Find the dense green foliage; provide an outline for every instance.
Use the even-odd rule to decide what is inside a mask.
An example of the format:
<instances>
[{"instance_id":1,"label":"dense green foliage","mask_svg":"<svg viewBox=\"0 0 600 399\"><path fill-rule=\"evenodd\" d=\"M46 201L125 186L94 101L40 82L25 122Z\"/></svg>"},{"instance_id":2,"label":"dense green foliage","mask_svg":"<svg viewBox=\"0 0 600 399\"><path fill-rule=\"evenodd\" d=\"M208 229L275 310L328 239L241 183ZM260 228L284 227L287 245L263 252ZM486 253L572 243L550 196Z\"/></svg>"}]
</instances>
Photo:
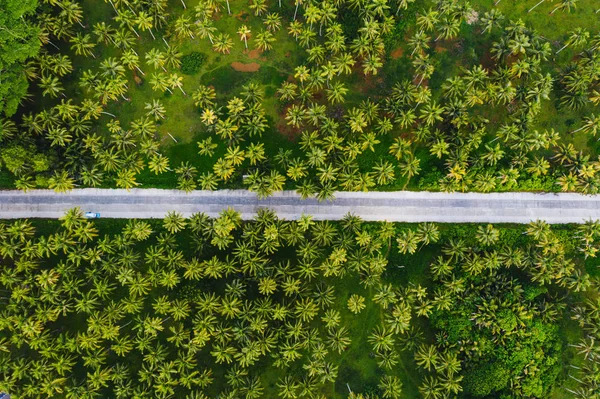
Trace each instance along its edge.
<instances>
[{"instance_id":1,"label":"dense green foliage","mask_svg":"<svg viewBox=\"0 0 600 399\"><path fill-rule=\"evenodd\" d=\"M552 229L541 221L522 227L407 225L364 222L350 215L338 223L313 221L308 215L297 221L278 220L270 211L261 211L254 221L242 222L234 211L225 211L215 220L198 213L187 219L170 212L163 221L88 221L75 209L57 223L38 223L39 234L31 222L20 220L0 225L0 390L22 397L110 398L374 398L517 397L548 398L566 391L576 394L598 390L595 366L597 326L596 300L597 284L585 271L579 247L599 237L600 223L588 223L576 229ZM576 378L566 378L580 369Z\"/></svg>"},{"instance_id":2,"label":"dense green foliage","mask_svg":"<svg viewBox=\"0 0 600 399\"><path fill-rule=\"evenodd\" d=\"M206 60L206 56L199 52L194 52L182 56L181 61L181 69L182 73L186 74L191 75L198 73L201 69Z\"/></svg>"},{"instance_id":3,"label":"dense green foliage","mask_svg":"<svg viewBox=\"0 0 600 399\"><path fill-rule=\"evenodd\" d=\"M40 30L28 20L33 15L38 3L38 0L0 0L0 115L10 116L15 113L20 102L27 92L28 84L26 75L33 66L25 64L28 59L37 55L40 47ZM3 134L1 125L0 127L0 143Z\"/></svg>"}]
</instances>

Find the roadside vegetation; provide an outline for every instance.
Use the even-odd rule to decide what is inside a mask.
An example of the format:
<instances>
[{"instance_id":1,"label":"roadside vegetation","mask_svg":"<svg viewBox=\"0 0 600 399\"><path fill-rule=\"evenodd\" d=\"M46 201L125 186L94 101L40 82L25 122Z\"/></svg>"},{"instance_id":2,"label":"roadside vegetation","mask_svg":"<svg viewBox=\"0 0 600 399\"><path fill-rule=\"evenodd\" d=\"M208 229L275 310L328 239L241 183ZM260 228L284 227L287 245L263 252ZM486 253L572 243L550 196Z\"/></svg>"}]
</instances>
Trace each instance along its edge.
<instances>
[{"instance_id":1,"label":"roadside vegetation","mask_svg":"<svg viewBox=\"0 0 600 399\"><path fill-rule=\"evenodd\" d=\"M0 223L0 390L20 398L54 397L75 398L407 398L487 397L588 398L597 391L598 316L596 260L600 223L590 222L580 226L550 226L542 222L519 226L366 223L350 215L339 223L315 221L307 215L296 221L282 221L265 209L253 221L243 222L235 211L225 211L215 220L198 213L187 219L170 212L163 220L89 221L75 208L58 221L15 221Z\"/></svg>"},{"instance_id":2,"label":"roadside vegetation","mask_svg":"<svg viewBox=\"0 0 600 399\"><path fill-rule=\"evenodd\" d=\"M48 187L60 192L79 186L104 187L175 187L183 190L246 187L263 197L285 188L322 199L331 198L335 190L387 190L410 189L476 191L532 190L598 192L597 132L600 127L598 69L599 42L597 5L593 0L529 1L431 1L427 0L287 2L229 1L60 0L41 3L4 0L3 35L7 77L2 83L3 122L0 137L0 184L25 190ZM29 94L23 98L25 82L30 81Z\"/></svg>"}]
</instances>

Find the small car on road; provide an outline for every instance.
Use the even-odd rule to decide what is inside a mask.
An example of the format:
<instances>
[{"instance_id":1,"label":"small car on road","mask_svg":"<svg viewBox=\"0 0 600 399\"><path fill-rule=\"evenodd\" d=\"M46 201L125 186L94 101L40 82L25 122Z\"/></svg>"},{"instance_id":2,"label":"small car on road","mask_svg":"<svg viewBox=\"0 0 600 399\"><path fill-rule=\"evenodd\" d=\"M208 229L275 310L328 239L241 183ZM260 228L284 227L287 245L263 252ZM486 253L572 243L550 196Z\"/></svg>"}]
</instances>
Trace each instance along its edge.
<instances>
[{"instance_id":1,"label":"small car on road","mask_svg":"<svg viewBox=\"0 0 600 399\"><path fill-rule=\"evenodd\" d=\"M94 212L85 212L84 217L90 219L95 219L100 218L100 213Z\"/></svg>"}]
</instances>

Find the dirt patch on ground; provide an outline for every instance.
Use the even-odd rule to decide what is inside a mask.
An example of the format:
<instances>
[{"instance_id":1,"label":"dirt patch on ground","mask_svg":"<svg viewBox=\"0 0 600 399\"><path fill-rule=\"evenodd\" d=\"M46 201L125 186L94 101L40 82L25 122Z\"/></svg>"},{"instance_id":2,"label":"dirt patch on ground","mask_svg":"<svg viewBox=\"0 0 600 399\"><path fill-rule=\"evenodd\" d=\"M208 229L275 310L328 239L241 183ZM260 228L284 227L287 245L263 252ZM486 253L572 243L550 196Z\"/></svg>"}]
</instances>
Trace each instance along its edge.
<instances>
[{"instance_id":1,"label":"dirt patch on ground","mask_svg":"<svg viewBox=\"0 0 600 399\"><path fill-rule=\"evenodd\" d=\"M241 11L241 12L235 15L235 18L239 20L240 21L244 22L248 20L248 18L249 14L245 11Z\"/></svg>"},{"instance_id":2,"label":"dirt patch on ground","mask_svg":"<svg viewBox=\"0 0 600 399\"><path fill-rule=\"evenodd\" d=\"M239 62L233 62L232 61L231 66L234 70L241 72L255 72L259 70L260 68L260 64L256 63L252 63L246 64Z\"/></svg>"},{"instance_id":3,"label":"dirt patch on ground","mask_svg":"<svg viewBox=\"0 0 600 399\"><path fill-rule=\"evenodd\" d=\"M259 49L254 49L247 52L247 56L251 59L258 59L262 53L263 52Z\"/></svg>"},{"instance_id":4,"label":"dirt patch on ground","mask_svg":"<svg viewBox=\"0 0 600 399\"><path fill-rule=\"evenodd\" d=\"M401 47L397 47L399 48L394 49L390 54L391 59L397 59L401 57L402 57L403 53L403 49Z\"/></svg>"},{"instance_id":5,"label":"dirt patch on ground","mask_svg":"<svg viewBox=\"0 0 600 399\"><path fill-rule=\"evenodd\" d=\"M434 49L436 53L444 53L448 51L448 49L447 48L442 46L442 45L438 43L438 44L435 45Z\"/></svg>"}]
</instances>

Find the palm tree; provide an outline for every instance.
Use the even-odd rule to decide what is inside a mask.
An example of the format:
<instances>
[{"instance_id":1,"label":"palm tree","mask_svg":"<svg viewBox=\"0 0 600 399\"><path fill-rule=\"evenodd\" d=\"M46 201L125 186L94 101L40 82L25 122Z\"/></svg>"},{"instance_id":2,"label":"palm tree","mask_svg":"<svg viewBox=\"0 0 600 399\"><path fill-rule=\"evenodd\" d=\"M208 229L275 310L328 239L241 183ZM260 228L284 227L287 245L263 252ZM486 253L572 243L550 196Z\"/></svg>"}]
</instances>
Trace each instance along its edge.
<instances>
[{"instance_id":1,"label":"palm tree","mask_svg":"<svg viewBox=\"0 0 600 399\"><path fill-rule=\"evenodd\" d=\"M260 50L265 51L271 50L273 47L272 43L276 40L273 35L270 31L260 31L256 36L255 41L256 45Z\"/></svg>"},{"instance_id":2,"label":"palm tree","mask_svg":"<svg viewBox=\"0 0 600 399\"><path fill-rule=\"evenodd\" d=\"M163 224L164 228L172 234L174 234L184 229L186 225L186 221L184 217L179 213L175 211L169 211L165 216L163 220Z\"/></svg>"},{"instance_id":3,"label":"palm tree","mask_svg":"<svg viewBox=\"0 0 600 399\"><path fill-rule=\"evenodd\" d=\"M145 74L139 67L139 56L132 50L134 49L128 49L123 52L121 59L121 63L125 66L129 68L131 70L135 69L139 71L142 75L146 75Z\"/></svg>"},{"instance_id":4,"label":"palm tree","mask_svg":"<svg viewBox=\"0 0 600 399\"><path fill-rule=\"evenodd\" d=\"M172 74L168 76L167 80L170 87L173 88L179 88L182 93L186 96L187 96L186 92L182 89L183 83L183 77L180 76L176 73L172 73Z\"/></svg>"},{"instance_id":5,"label":"palm tree","mask_svg":"<svg viewBox=\"0 0 600 399\"><path fill-rule=\"evenodd\" d=\"M95 44L91 42L91 36L88 34L82 35L81 33L77 33L75 37L71 38L71 49L74 50L77 55L82 55L87 56L91 55L94 59L96 57L93 52L93 48L95 47Z\"/></svg>"},{"instance_id":6,"label":"palm tree","mask_svg":"<svg viewBox=\"0 0 600 399\"><path fill-rule=\"evenodd\" d=\"M259 16L266 11L268 7L267 8L266 0L253 0L249 7L250 9L254 11L254 16Z\"/></svg>"},{"instance_id":7,"label":"palm tree","mask_svg":"<svg viewBox=\"0 0 600 399\"><path fill-rule=\"evenodd\" d=\"M165 74L161 72L159 73L153 73L151 77L150 78L150 83L152 86L152 90L164 92L165 90L172 94L174 94L173 93L169 87L169 77Z\"/></svg>"},{"instance_id":8,"label":"palm tree","mask_svg":"<svg viewBox=\"0 0 600 399\"><path fill-rule=\"evenodd\" d=\"M143 32L146 30L148 30L154 40L156 39L153 33L152 28L154 25L152 16L151 16L144 11L140 11L137 16L136 21L135 21L139 29Z\"/></svg>"},{"instance_id":9,"label":"palm tree","mask_svg":"<svg viewBox=\"0 0 600 399\"><path fill-rule=\"evenodd\" d=\"M443 389L440 384L439 380L434 376L426 376L421 386L419 386L419 391L423 396L424 399L440 399L445 396L442 390Z\"/></svg>"},{"instance_id":10,"label":"palm tree","mask_svg":"<svg viewBox=\"0 0 600 399\"><path fill-rule=\"evenodd\" d=\"M279 392L280 397L284 399L293 399L297 398L297 390L299 389L300 385L293 376L286 376L278 380L277 387L280 389Z\"/></svg>"},{"instance_id":11,"label":"palm tree","mask_svg":"<svg viewBox=\"0 0 600 399\"><path fill-rule=\"evenodd\" d=\"M237 30L237 34L240 35L240 40L243 40L245 45L245 48L248 49L247 40L249 37L251 33L251 30L246 26L248 25L243 25Z\"/></svg>"},{"instance_id":12,"label":"palm tree","mask_svg":"<svg viewBox=\"0 0 600 399\"><path fill-rule=\"evenodd\" d=\"M63 193L69 191L73 189L75 185L74 179L70 177L67 171L63 170L64 171L56 171L53 176L48 179L48 187L52 189L58 193Z\"/></svg>"},{"instance_id":13,"label":"palm tree","mask_svg":"<svg viewBox=\"0 0 600 399\"><path fill-rule=\"evenodd\" d=\"M348 300L347 305L348 309L353 313L356 314L360 313L366 306L365 302L365 298L359 295L355 294L352 294Z\"/></svg>"},{"instance_id":14,"label":"palm tree","mask_svg":"<svg viewBox=\"0 0 600 399\"><path fill-rule=\"evenodd\" d=\"M400 253L404 254L408 253L413 254L417 251L418 244L421 240L420 239L414 230L405 230L401 232L401 236L397 238L398 248Z\"/></svg>"},{"instance_id":15,"label":"palm tree","mask_svg":"<svg viewBox=\"0 0 600 399\"><path fill-rule=\"evenodd\" d=\"M560 0L560 3L554 8L550 14L551 15L558 10L564 10L566 9L569 13L571 10L571 8L576 8L577 6L577 1L579 0Z\"/></svg>"},{"instance_id":16,"label":"palm tree","mask_svg":"<svg viewBox=\"0 0 600 399\"><path fill-rule=\"evenodd\" d=\"M147 111L146 115L154 117L155 120L164 119L166 111L160 100L154 99L151 103L147 103L145 104L145 108Z\"/></svg>"},{"instance_id":17,"label":"palm tree","mask_svg":"<svg viewBox=\"0 0 600 399\"><path fill-rule=\"evenodd\" d=\"M197 25L197 29L198 35L202 38L209 38L209 39L212 45L213 43L213 39L214 33L216 29L212 24L212 22L206 21L200 21Z\"/></svg>"},{"instance_id":18,"label":"palm tree","mask_svg":"<svg viewBox=\"0 0 600 399\"><path fill-rule=\"evenodd\" d=\"M167 72L165 68L164 67L165 61L165 57L163 53L159 50L157 48L153 48L147 52L145 56L146 63L151 66L155 69L162 68L164 72Z\"/></svg>"},{"instance_id":19,"label":"palm tree","mask_svg":"<svg viewBox=\"0 0 600 399\"><path fill-rule=\"evenodd\" d=\"M42 76L39 85L43 90L42 95L48 95L53 98L56 98L60 94L62 94L63 88L61 83L56 76Z\"/></svg>"},{"instance_id":20,"label":"palm tree","mask_svg":"<svg viewBox=\"0 0 600 399\"><path fill-rule=\"evenodd\" d=\"M556 54L558 54L566 48L572 46L578 47L586 43L590 36L590 32L582 28L577 28L569 33L569 37L562 48L558 50Z\"/></svg>"},{"instance_id":21,"label":"palm tree","mask_svg":"<svg viewBox=\"0 0 600 399\"><path fill-rule=\"evenodd\" d=\"M334 82L330 88L326 89L327 99L332 105L338 103L343 103L345 95L348 93L348 90L343 83L339 82Z\"/></svg>"},{"instance_id":22,"label":"palm tree","mask_svg":"<svg viewBox=\"0 0 600 399\"><path fill-rule=\"evenodd\" d=\"M220 53L227 54L230 52L232 45L233 47L233 42L231 38L228 34L222 33L220 34L219 34L215 37L213 45L213 49Z\"/></svg>"},{"instance_id":23,"label":"palm tree","mask_svg":"<svg viewBox=\"0 0 600 399\"><path fill-rule=\"evenodd\" d=\"M420 172L420 159L415 157L411 153L404 161L400 162L399 166L402 171L402 176L407 176L407 181L405 184L405 188L409 182L412 177L416 175Z\"/></svg>"},{"instance_id":24,"label":"palm tree","mask_svg":"<svg viewBox=\"0 0 600 399\"><path fill-rule=\"evenodd\" d=\"M305 108L301 105L293 104L287 111L285 119L287 120L287 124L297 128L300 128L303 124L304 121L307 117L307 113Z\"/></svg>"},{"instance_id":25,"label":"palm tree","mask_svg":"<svg viewBox=\"0 0 600 399\"><path fill-rule=\"evenodd\" d=\"M182 14L175 21L173 27L175 34L176 38L180 41L184 39L189 36L191 39L195 39L194 32L192 28L192 22L189 16Z\"/></svg>"},{"instance_id":26,"label":"palm tree","mask_svg":"<svg viewBox=\"0 0 600 399\"><path fill-rule=\"evenodd\" d=\"M592 113L590 117L585 117L583 126L576 130L572 132L574 134L580 131L585 131L583 132L588 133L594 136L600 131L600 117L597 117L593 114Z\"/></svg>"},{"instance_id":27,"label":"palm tree","mask_svg":"<svg viewBox=\"0 0 600 399\"><path fill-rule=\"evenodd\" d=\"M278 13L268 13L265 18L263 22L266 27L268 31L274 32L278 31L281 27L281 18Z\"/></svg>"},{"instance_id":28,"label":"palm tree","mask_svg":"<svg viewBox=\"0 0 600 399\"><path fill-rule=\"evenodd\" d=\"M93 25L93 32L97 37L97 43L103 42L104 44L108 44L109 41L115 44L115 43L112 37L116 31L112 26L108 25L104 22L99 22Z\"/></svg>"},{"instance_id":29,"label":"palm tree","mask_svg":"<svg viewBox=\"0 0 600 399\"><path fill-rule=\"evenodd\" d=\"M122 169L117 172L117 176L115 180L115 183L117 187L125 188L128 192L132 188L141 184L136 181L136 172L131 169Z\"/></svg>"},{"instance_id":30,"label":"palm tree","mask_svg":"<svg viewBox=\"0 0 600 399\"><path fill-rule=\"evenodd\" d=\"M60 17L65 19L70 23L78 23L81 27L85 29L85 26L81 22L83 15L83 11L80 5L74 1L68 0L63 0L57 3L60 8L61 8L61 12L59 14Z\"/></svg>"},{"instance_id":31,"label":"palm tree","mask_svg":"<svg viewBox=\"0 0 600 399\"><path fill-rule=\"evenodd\" d=\"M378 387L382 391L382 395L384 399L400 399L402 396L402 384L399 378L395 376L391 376L385 375L380 380Z\"/></svg>"}]
</instances>

